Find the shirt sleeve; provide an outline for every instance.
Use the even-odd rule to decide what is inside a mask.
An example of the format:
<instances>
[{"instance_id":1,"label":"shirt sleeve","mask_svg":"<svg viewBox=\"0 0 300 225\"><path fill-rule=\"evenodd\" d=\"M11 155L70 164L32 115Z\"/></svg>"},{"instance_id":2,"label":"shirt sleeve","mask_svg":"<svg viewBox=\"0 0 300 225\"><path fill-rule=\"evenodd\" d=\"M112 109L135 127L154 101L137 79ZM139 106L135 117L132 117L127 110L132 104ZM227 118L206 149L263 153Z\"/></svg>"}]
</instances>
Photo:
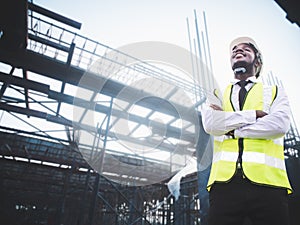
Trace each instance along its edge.
<instances>
[{"instance_id":1,"label":"shirt sleeve","mask_svg":"<svg viewBox=\"0 0 300 225\"><path fill-rule=\"evenodd\" d=\"M223 135L230 131L240 128L246 125L255 123L256 121L256 115L255 110L250 110L231 112L226 112L222 111L214 110L206 106L205 108L201 110L203 127L206 132L212 135L217 136Z\"/></svg>"},{"instance_id":2,"label":"shirt sleeve","mask_svg":"<svg viewBox=\"0 0 300 225\"><path fill-rule=\"evenodd\" d=\"M250 124L239 128L234 131L235 137L252 138L269 139L281 138L280 137L284 136L290 127L290 120L291 112L289 103L288 98L283 88L278 88L278 92L276 98L271 106L269 114L261 118L257 119L256 123Z\"/></svg>"}]
</instances>

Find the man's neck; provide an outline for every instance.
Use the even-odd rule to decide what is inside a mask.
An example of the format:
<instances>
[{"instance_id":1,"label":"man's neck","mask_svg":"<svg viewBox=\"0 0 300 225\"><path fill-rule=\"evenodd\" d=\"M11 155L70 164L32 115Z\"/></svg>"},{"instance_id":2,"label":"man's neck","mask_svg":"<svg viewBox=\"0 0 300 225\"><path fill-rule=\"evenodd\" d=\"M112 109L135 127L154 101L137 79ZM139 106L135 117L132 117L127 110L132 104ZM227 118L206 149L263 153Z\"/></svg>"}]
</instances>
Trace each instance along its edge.
<instances>
[{"instance_id":1,"label":"man's neck","mask_svg":"<svg viewBox=\"0 0 300 225\"><path fill-rule=\"evenodd\" d=\"M243 73L245 74L235 74L235 78L239 80L246 80L250 77L253 77L255 75L251 74Z\"/></svg>"}]
</instances>

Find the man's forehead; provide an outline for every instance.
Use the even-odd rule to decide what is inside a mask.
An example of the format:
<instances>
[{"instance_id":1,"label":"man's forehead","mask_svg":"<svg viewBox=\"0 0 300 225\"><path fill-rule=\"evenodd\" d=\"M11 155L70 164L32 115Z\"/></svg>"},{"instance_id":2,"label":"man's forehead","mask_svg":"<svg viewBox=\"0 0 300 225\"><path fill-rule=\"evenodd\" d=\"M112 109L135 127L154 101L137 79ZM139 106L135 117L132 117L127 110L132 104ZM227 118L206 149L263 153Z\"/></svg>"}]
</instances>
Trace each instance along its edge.
<instances>
[{"instance_id":1,"label":"man's forehead","mask_svg":"<svg viewBox=\"0 0 300 225\"><path fill-rule=\"evenodd\" d=\"M255 51L253 47L253 45L252 47L250 43L239 43L235 45L234 45L232 49L232 51L236 49L238 46L245 47L249 47L254 51Z\"/></svg>"}]
</instances>

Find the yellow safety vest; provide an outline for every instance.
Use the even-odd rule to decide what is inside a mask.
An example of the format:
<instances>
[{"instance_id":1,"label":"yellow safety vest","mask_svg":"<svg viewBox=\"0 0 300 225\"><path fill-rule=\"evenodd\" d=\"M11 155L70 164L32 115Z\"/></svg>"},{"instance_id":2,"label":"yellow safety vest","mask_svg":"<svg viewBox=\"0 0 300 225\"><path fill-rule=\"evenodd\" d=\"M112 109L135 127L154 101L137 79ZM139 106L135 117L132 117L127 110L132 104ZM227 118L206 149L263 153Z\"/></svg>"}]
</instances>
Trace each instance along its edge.
<instances>
[{"instance_id":1,"label":"yellow safety vest","mask_svg":"<svg viewBox=\"0 0 300 225\"><path fill-rule=\"evenodd\" d=\"M229 182L236 172L238 156L239 154L239 145L242 145L243 150L242 157L242 167L244 175L252 182L257 184L286 188L289 194L292 193L292 189L288 179L284 157L283 138L275 139L230 138L226 135L215 137L213 161L207 188L209 191L213 183L218 182ZM248 92L246 98L243 108L243 110L262 110L268 113L277 93L277 86L265 86L261 83L255 83ZM223 107L224 111L234 111L231 101L231 94L233 85L229 85L225 91L223 101Z\"/></svg>"}]
</instances>

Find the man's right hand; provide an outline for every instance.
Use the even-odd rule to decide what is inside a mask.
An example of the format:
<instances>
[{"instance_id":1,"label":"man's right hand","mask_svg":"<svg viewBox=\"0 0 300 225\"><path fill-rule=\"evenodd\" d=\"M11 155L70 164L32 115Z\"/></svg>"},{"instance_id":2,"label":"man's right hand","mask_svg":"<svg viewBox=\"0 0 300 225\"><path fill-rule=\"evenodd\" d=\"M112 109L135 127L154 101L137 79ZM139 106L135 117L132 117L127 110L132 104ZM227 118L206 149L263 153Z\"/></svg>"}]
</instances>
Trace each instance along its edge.
<instances>
[{"instance_id":1,"label":"man's right hand","mask_svg":"<svg viewBox=\"0 0 300 225\"><path fill-rule=\"evenodd\" d=\"M261 110L256 110L256 116L257 120L259 118L265 117L263 116L269 115L267 113Z\"/></svg>"}]
</instances>

